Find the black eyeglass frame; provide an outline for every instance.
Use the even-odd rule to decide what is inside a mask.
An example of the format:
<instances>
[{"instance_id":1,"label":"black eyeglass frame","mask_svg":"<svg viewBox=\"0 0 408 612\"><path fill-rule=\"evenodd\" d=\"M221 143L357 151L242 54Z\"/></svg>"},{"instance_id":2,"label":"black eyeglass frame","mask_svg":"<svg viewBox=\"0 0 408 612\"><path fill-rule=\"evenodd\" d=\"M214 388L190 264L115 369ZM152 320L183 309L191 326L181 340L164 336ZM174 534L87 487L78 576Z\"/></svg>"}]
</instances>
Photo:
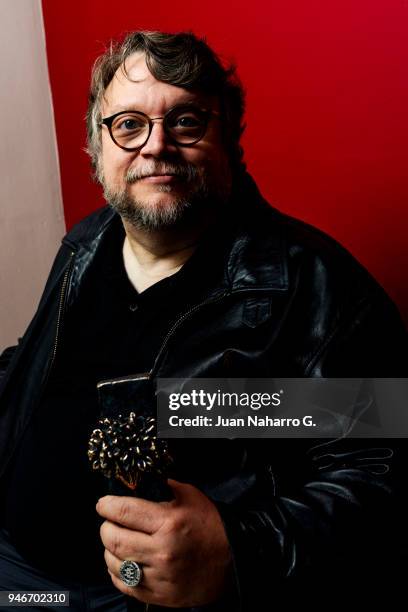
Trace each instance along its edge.
<instances>
[{"instance_id":1,"label":"black eyeglass frame","mask_svg":"<svg viewBox=\"0 0 408 612\"><path fill-rule=\"evenodd\" d=\"M193 146L199 142L204 136L207 130L209 121L212 116L220 116L220 112L213 110L203 109L191 104L179 104L169 109L164 116L158 117L151 117L141 111L129 110L121 111L110 116L102 119L99 126L106 125L112 140L117 146L126 151L137 151L144 147L150 137L153 127L154 121L161 119L163 120L163 127L167 137L172 143L179 146L188 147ZM118 143L115 139L112 132L112 125L114 120L119 116L128 114L130 113L135 114L147 119L149 128L147 136L144 142L140 145L136 147L126 147ZM167 124L168 117L175 112L179 112L185 110L190 110L199 111L204 121L201 135L193 141L188 143L180 143L170 133Z\"/></svg>"}]
</instances>

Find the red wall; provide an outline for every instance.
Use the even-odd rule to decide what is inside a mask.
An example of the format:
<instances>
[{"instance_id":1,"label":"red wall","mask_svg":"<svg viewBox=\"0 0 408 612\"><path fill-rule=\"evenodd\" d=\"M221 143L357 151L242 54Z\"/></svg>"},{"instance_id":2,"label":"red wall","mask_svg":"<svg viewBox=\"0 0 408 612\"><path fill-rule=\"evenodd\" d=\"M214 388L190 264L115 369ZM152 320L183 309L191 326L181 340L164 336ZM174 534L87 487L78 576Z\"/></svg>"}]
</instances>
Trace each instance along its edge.
<instances>
[{"instance_id":1,"label":"red wall","mask_svg":"<svg viewBox=\"0 0 408 612\"><path fill-rule=\"evenodd\" d=\"M274 205L327 231L350 249L376 277L396 301L408 323L408 250L406 243L408 224L407 200L408 86L408 41L407 30L408 4L403 0L274 0L186 2L182 0L148 2L123 0L119 3L94 0L66 3L43 0L43 6L50 76L54 103L66 220L68 227L102 203L101 192L90 180L88 159L83 150L85 143L84 119L91 64L109 39L132 29L192 30L207 37L210 44L220 53L235 60L247 91L247 129L244 140L248 167L266 196Z\"/></svg>"}]
</instances>

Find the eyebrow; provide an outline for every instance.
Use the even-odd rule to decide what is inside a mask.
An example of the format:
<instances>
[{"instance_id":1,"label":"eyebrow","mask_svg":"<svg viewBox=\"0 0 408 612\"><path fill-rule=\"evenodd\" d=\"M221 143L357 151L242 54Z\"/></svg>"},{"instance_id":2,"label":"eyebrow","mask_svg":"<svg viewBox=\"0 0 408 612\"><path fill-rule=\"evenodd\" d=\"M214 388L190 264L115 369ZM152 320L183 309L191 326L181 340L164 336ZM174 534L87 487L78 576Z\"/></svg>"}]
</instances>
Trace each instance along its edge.
<instances>
[{"instance_id":1,"label":"eyebrow","mask_svg":"<svg viewBox=\"0 0 408 612\"><path fill-rule=\"evenodd\" d=\"M111 113L113 114L118 113L124 111L140 111L141 108L136 108L135 104L131 104L126 106L120 105L116 105L111 108ZM204 105L204 101L203 103L196 99L189 98L179 101L167 109L173 108L180 105L186 105L191 104L200 107Z\"/></svg>"}]
</instances>

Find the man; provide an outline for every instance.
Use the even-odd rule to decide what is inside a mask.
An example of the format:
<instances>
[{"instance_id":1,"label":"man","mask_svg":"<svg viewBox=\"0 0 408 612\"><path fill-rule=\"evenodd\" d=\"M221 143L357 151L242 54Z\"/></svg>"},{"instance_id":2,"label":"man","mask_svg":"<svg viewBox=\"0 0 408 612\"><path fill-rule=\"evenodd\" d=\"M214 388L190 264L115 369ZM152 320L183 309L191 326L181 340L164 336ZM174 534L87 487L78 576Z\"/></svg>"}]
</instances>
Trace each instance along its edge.
<instances>
[{"instance_id":1,"label":"man","mask_svg":"<svg viewBox=\"0 0 408 612\"><path fill-rule=\"evenodd\" d=\"M225 69L206 43L192 35L137 32L99 58L94 68L88 114L89 153L109 206L97 211L74 228L63 240L35 317L17 349L5 354L1 402L1 453L3 505L0 581L2 590L70 590L72 610L126 610L126 604L136 609L177 608L219 610L269 610L282 601L311 600L316 606L336 584L346 591L373 571L366 561L383 545L394 517L389 466L392 448L359 441L264 440L174 441L169 443L174 462L169 483L175 499L161 503L128 497L105 496L105 482L90 471L86 457L87 441L99 415L95 384L104 379L144 372L153 383L159 377L357 377L406 375L407 338L396 308L370 275L342 248L326 235L269 207L245 170L239 142L243 127L243 93L232 68ZM121 570L125 561L138 563L137 586L126 586ZM343 573L351 582L341 583Z\"/></svg>"}]
</instances>

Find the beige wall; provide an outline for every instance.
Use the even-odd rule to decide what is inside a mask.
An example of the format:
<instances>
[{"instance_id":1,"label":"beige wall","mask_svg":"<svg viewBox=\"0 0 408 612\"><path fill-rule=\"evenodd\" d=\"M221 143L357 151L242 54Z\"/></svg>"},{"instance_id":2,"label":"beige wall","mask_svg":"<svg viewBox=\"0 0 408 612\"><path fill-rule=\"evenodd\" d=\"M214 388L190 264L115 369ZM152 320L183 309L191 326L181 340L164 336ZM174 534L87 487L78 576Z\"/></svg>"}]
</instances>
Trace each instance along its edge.
<instances>
[{"instance_id":1,"label":"beige wall","mask_svg":"<svg viewBox=\"0 0 408 612\"><path fill-rule=\"evenodd\" d=\"M64 224L53 112L45 49L45 41L40 0L0 0L0 251L0 350L16 341L22 335L36 308L46 277L64 231Z\"/></svg>"}]
</instances>

